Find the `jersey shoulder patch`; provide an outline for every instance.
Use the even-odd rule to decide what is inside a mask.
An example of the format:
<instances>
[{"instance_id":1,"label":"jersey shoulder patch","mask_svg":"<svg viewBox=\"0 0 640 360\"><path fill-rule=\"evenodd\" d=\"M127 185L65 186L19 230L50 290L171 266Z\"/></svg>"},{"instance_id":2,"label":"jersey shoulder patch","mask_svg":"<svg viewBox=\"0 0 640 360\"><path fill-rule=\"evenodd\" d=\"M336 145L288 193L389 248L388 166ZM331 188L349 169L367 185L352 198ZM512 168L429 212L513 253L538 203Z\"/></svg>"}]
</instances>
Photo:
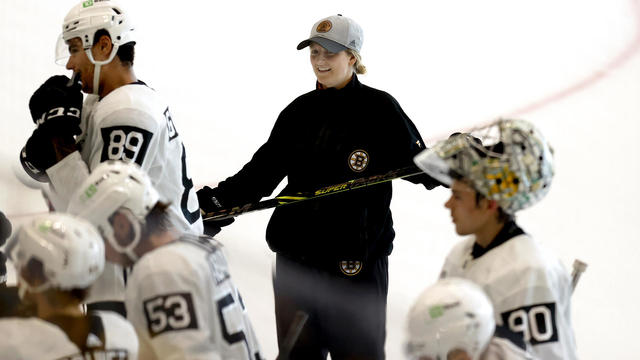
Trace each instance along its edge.
<instances>
[{"instance_id":1,"label":"jersey shoulder patch","mask_svg":"<svg viewBox=\"0 0 640 360\"><path fill-rule=\"evenodd\" d=\"M168 107L167 107L163 113L164 116L166 121L167 128L169 139L169 141L171 141L178 137L178 133L177 131Z\"/></svg>"}]
</instances>

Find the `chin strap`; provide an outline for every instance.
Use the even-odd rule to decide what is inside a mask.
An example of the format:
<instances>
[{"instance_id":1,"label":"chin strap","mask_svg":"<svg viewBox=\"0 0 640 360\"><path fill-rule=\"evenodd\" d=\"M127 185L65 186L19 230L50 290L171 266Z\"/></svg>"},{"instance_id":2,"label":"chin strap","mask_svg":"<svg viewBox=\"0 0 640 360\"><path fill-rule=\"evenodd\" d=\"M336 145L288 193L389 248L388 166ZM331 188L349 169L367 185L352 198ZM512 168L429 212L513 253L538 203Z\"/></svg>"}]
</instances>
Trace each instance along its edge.
<instances>
[{"instance_id":1,"label":"chin strap","mask_svg":"<svg viewBox=\"0 0 640 360\"><path fill-rule=\"evenodd\" d=\"M39 293L48 289L51 287L51 283L48 281L38 286L30 286L26 280L20 275L18 283L18 295L20 300L24 300L24 298L28 290L31 293Z\"/></svg>"},{"instance_id":2,"label":"chin strap","mask_svg":"<svg viewBox=\"0 0 640 360\"><path fill-rule=\"evenodd\" d=\"M134 250L138 245L141 239L141 225L139 221L133 214L128 211L124 212L124 213L132 225L134 234L134 237L132 241L128 246L123 249L125 254L128 256L131 261L135 263L139 258L137 254L136 254Z\"/></svg>"},{"instance_id":3,"label":"chin strap","mask_svg":"<svg viewBox=\"0 0 640 360\"><path fill-rule=\"evenodd\" d=\"M99 95L99 82L100 76L101 64L95 64L94 69L94 77L93 82L92 93L96 95Z\"/></svg>"},{"instance_id":4,"label":"chin strap","mask_svg":"<svg viewBox=\"0 0 640 360\"><path fill-rule=\"evenodd\" d=\"M93 89L92 93L99 96L99 86L100 74L101 66L110 63L114 58L118 50L119 45L112 43L112 49L108 59L101 61L96 61L93 57L91 50L91 48L85 50L85 52L90 61L94 64L95 68L94 67Z\"/></svg>"}]
</instances>

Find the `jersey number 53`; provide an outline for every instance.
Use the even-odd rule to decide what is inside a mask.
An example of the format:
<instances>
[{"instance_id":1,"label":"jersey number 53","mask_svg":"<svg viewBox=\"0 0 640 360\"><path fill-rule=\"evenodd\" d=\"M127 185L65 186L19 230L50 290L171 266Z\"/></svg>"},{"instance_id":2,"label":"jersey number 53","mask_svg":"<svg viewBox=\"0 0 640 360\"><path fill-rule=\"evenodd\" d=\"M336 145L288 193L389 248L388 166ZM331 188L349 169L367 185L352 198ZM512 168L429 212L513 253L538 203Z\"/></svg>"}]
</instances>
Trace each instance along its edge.
<instances>
[{"instance_id":1,"label":"jersey number 53","mask_svg":"<svg viewBox=\"0 0 640 360\"><path fill-rule=\"evenodd\" d=\"M188 329L197 329L198 325L194 310L193 301L190 293L175 293L171 294L161 295L144 301L144 307L149 333L151 337L155 336L168 331Z\"/></svg>"}]
</instances>

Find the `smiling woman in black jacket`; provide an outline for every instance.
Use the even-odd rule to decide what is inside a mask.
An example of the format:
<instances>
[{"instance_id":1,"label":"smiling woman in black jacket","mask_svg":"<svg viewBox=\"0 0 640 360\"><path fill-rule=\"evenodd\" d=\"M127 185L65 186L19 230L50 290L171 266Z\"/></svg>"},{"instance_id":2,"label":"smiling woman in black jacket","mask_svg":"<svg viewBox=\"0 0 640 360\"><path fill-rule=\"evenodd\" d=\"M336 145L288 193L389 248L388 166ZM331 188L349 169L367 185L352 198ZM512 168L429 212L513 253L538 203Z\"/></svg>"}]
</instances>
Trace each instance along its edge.
<instances>
[{"instance_id":1,"label":"smiling woman in black jacket","mask_svg":"<svg viewBox=\"0 0 640 360\"><path fill-rule=\"evenodd\" d=\"M362 84L356 76L366 71L359 54L363 38L361 27L349 18L337 14L314 23L310 37L299 44L297 49L310 48L310 62L317 78L316 89L297 98L281 112L267 141L238 173L219 183L216 188L205 187L198 192L200 207L206 212L257 201L271 194L284 177L289 181L282 194L307 191L357 178L368 177L412 165L413 156L424 149L419 132L394 98L387 93ZM310 316L291 354L292 359L324 359L329 351L333 359L384 359L386 304L388 284L387 256L391 253L394 234L390 205L392 189L390 181L378 185L277 208L273 212L266 233L268 245L276 254L276 274L274 286L278 340L282 350L284 337L297 310L302 310ZM406 179L431 189L440 183L422 173Z\"/></svg>"}]
</instances>

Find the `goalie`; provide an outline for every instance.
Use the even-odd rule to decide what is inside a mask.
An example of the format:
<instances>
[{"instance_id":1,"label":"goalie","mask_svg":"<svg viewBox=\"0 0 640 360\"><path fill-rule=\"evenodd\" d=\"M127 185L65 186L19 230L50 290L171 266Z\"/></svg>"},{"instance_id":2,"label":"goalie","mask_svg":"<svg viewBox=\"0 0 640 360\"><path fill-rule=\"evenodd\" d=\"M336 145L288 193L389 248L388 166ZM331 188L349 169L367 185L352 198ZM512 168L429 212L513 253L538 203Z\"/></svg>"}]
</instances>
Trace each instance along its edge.
<instances>
[{"instance_id":1,"label":"goalie","mask_svg":"<svg viewBox=\"0 0 640 360\"><path fill-rule=\"evenodd\" d=\"M570 298L572 290L570 276L560 261L520 228L514 218L515 213L541 200L549 191L553 174L552 150L540 132L528 122L517 120L501 120L469 134L456 135L419 154L413 161L428 174L451 187L451 196L444 206L449 210L458 235L472 235L452 248L441 271L441 278L459 277L471 280L482 287L494 305L496 325L505 327L516 338L522 340L536 357L547 360L558 359L570 360L576 358L575 340L571 322Z\"/></svg>"}]
</instances>

